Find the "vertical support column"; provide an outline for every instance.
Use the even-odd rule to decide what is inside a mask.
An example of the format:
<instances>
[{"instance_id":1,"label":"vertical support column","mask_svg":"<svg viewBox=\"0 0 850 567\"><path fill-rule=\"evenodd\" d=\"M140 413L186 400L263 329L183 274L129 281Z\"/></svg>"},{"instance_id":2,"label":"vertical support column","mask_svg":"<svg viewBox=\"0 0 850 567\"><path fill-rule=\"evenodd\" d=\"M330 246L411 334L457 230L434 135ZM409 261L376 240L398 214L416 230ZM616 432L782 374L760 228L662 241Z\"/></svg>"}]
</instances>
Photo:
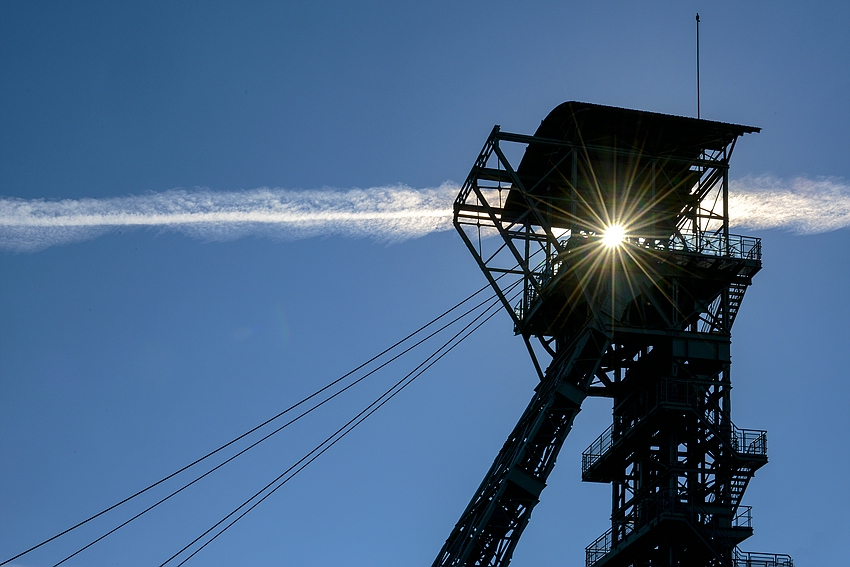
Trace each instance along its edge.
<instances>
[{"instance_id":1,"label":"vertical support column","mask_svg":"<svg viewBox=\"0 0 850 567\"><path fill-rule=\"evenodd\" d=\"M729 214L728 183L729 179L728 166L728 155L727 148L723 149L723 161L724 167L723 171L722 184L723 216L723 254L728 257L730 253L729 244ZM731 332L730 301L729 285L722 292L721 306L722 316L722 324L726 332Z\"/></svg>"},{"instance_id":2,"label":"vertical support column","mask_svg":"<svg viewBox=\"0 0 850 567\"><path fill-rule=\"evenodd\" d=\"M658 237L657 220L656 210L657 208L656 175L656 169L657 159L653 158L651 161L651 198L650 202L652 205L650 223L653 232L652 236L653 240Z\"/></svg>"},{"instance_id":3,"label":"vertical support column","mask_svg":"<svg viewBox=\"0 0 850 567\"><path fill-rule=\"evenodd\" d=\"M578 164L578 153L576 148L571 148L571 155L572 159L571 168L571 181L570 204L571 214L570 225L571 235L575 233L577 226L576 222L577 216L577 194L578 174L577 170Z\"/></svg>"},{"instance_id":4,"label":"vertical support column","mask_svg":"<svg viewBox=\"0 0 850 567\"><path fill-rule=\"evenodd\" d=\"M722 184L723 212L723 227L724 249L724 254L728 256L729 252L729 216L728 205L729 207L728 194L729 175L728 170L728 156L726 148L724 148L723 165L724 163Z\"/></svg>"}]
</instances>

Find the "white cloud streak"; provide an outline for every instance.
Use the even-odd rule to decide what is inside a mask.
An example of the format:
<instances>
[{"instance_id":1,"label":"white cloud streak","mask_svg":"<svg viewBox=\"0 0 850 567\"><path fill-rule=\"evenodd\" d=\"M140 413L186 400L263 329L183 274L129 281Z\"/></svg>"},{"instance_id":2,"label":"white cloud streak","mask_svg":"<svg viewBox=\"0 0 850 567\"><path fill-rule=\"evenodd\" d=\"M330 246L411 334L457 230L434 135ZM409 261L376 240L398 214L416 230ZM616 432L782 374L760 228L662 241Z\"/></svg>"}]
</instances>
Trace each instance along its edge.
<instances>
[{"instance_id":1,"label":"white cloud streak","mask_svg":"<svg viewBox=\"0 0 850 567\"><path fill-rule=\"evenodd\" d=\"M388 241L404 240L451 228L451 203L458 190L456 185L446 183L439 187L419 190L402 185L364 189L299 191L264 188L235 192L214 192L207 189L184 190L180 189L140 196L53 201L0 198L0 248L15 251L37 251L56 245L87 240L112 231L135 228L177 231L206 240L230 240L249 235L258 235L288 240L318 236L337 235L351 237L366 237Z\"/></svg>"},{"instance_id":2,"label":"white cloud streak","mask_svg":"<svg viewBox=\"0 0 850 567\"><path fill-rule=\"evenodd\" d=\"M403 185L363 189L298 191L266 188L235 192L214 192L207 189L184 190L178 189L145 195L110 198L49 201L0 197L0 249L21 252L33 252L57 245L88 240L109 232L135 228L175 231L206 240L230 240L249 235L257 235L286 240L332 235L370 238L386 241L397 241L451 229L451 204L459 188L450 182L436 188L416 189ZM798 178L786 180L768 176L747 177L730 183L730 219L733 226L752 229L782 229L801 234L810 234L850 227L850 184L839 178Z\"/></svg>"},{"instance_id":3,"label":"white cloud streak","mask_svg":"<svg viewBox=\"0 0 850 567\"><path fill-rule=\"evenodd\" d=\"M844 179L825 177L812 179L800 177L788 181L770 176L745 177L730 183L730 223L734 226L756 229L783 229L799 234L815 234L850 227L850 184Z\"/></svg>"}]
</instances>

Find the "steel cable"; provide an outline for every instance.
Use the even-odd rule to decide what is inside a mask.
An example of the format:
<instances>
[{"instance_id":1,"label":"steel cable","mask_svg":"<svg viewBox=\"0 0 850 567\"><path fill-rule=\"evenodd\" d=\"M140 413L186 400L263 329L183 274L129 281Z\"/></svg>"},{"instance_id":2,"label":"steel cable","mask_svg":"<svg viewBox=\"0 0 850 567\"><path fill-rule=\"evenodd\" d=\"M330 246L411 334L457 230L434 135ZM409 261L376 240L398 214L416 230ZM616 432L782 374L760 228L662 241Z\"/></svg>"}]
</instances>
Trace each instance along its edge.
<instances>
[{"instance_id":1,"label":"steel cable","mask_svg":"<svg viewBox=\"0 0 850 567\"><path fill-rule=\"evenodd\" d=\"M180 567L291 479L406 387L496 314L498 310L492 312L482 321L466 332L472 326L495 306L498 306L498 298L491 297L492 304L447 341L426 359L340 428L269 483L228 514L165 561L158 567L164 567L247 505L274 485L279 483L179 563L175 567ZM452 344L463 332L467 333ZM520 282L515 282L510 289ZM294 469L293 473L286 477Z\"/></svg>"},{"instance_id":2,"label":"steel cable","mask_svg":"<svg viewBox=\"0 0 850 567\"><path fill-rule=\"evenodd\" d=\"M57 567L130 523L194 484L272 436L286 428L323 405L364 380L368 377L444 330L488 302L493 301L496 296L490 296L489 298L473 307L406 349L320 402L308 409L289 421L238 452L206 472L180 487L135 515L56 563L52 567Z\"/></svg>"},{"instance_id":3,"label":"steel cable","mask_svg":"<svg viewBox=\"0 0 850 567\"><path fill-rule=\"evenodd\" d=\"M448 315L487 289L490 285L486 285L430 321L363 363L270 418L188 464L116 503L27 549L1 562L1 567L69 533L140 496L211 457L292 411L387 354ZM179 489L98 539L86 546L86 548L163 502L259 443L256 442L218 466ZM371 374L423 342L490 300L491 297L427 337L372 371L367 376ZM317 405L280 428L260 440L262 441L318 407ZM335 397L355 384L351 384L324 401L320 405ZM61 564L76 553L55 564Z\"/></svg>"}]
</instances>

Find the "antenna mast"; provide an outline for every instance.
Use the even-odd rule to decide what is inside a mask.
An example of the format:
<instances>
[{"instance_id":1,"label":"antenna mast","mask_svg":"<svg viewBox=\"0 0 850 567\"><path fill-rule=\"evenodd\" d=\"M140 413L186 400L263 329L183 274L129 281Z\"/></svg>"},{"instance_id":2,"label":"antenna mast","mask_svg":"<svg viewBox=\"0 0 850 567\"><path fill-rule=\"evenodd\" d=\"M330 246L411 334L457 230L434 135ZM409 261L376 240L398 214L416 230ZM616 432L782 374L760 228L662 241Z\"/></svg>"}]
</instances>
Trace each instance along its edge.
<instances>
[{"instance_id":1,"label":"antenna mast","mask_svg":"<svg viewBox=\"0 0 850 567\"><path fill-rule=\"evenodd\" d=\"M700 18L698 12L696 15L696 60L697 82L697 118L700 118L700 69L699 62L700 64L699 47L699 28Z\"/></svg>"}]
</instances>

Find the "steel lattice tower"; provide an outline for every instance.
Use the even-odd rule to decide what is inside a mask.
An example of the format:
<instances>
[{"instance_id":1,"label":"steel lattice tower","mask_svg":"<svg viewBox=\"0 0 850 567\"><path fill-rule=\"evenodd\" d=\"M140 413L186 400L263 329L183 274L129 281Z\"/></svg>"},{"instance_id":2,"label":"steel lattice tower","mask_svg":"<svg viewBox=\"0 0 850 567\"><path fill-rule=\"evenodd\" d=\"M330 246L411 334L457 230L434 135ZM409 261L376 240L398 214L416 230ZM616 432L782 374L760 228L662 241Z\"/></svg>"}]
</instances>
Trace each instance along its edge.
<instances>
[{"instance_id":1,"label":"steel lattice tower","mask_svg":"<svg viewBox=\"0 0 850 567\"><path fill-rule=\"evenodd\" d=\"M741 505L742 496L755 471L767 462L766 431L739 429L730 419L730 331L747 287L761 267L760 239L729 234L728 165L737 138L759 128L568 101L551 111L533 136L505 133L495 126L455 202L453 222L524 339L540 379L532 399L436 559L433 566L507 566L585 397L596 396L613 399L613 424L582 455L582 480L612 484L611 528L586 548L586 567L710 566L791 567L790 556L742 552L736 546L752 534L750 507ZM517 168L509 160L521 157Z\"/></svg>"}]
</instances>

